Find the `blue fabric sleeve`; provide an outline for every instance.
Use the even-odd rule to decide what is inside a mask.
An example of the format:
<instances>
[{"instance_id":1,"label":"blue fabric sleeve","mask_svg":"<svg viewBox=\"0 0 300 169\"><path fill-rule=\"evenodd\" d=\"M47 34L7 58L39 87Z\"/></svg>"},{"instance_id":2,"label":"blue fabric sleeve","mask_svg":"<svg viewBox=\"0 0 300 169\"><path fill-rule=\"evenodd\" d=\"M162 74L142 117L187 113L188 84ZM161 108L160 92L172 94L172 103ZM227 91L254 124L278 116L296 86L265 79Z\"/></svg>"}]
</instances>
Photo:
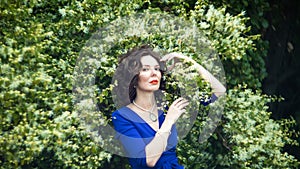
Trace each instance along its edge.
<instances>
[{"instance_id":1,"label":"blue fabric sleeve","mask_svg":"<svg viewBox=\"0 0 300 169\"><path fill-rule=\"evenodd\" d=\"M145 148L146 144L144 139L141 136L131 121L125 118L117 111L115 111L112 115L112 121L117 134L116 135L116 139L120 140L126 152L125 152L128 158L129 156L130 160L134 160L137 165L142 166L147 166L146 161L146 157Z\"/></svg>"},{"instance_id":2,"label":"blue fabric sleeve","mask_svg":"<svg viewBox=\"0 0 300 169\"><path fill-rule=\"evenodd\" d=\"M214 102L219 98L213 93L211 97L207 100L202 100L201 98L200 103L201 104L205 106L209 105L209 104Z\"/></svg>"}]
</instances>

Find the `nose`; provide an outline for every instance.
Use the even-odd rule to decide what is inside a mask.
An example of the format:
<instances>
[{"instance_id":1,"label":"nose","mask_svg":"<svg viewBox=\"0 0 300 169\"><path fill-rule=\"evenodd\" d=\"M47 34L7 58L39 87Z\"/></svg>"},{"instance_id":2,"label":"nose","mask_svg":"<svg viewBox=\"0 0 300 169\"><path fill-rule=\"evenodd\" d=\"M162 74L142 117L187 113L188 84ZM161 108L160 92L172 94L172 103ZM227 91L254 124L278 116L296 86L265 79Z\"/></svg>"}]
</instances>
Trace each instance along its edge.
<instances>
[{"instance_id":1,"label":"nose","mask_svg":"<svg viewBox=\"0 0 300 169\"><path fill-rule=\"evenodd\" d=\"M152 68L151 71L151 76L157 76L158 70L157 70L154 68Z\"/></svg>"}]
</instances>

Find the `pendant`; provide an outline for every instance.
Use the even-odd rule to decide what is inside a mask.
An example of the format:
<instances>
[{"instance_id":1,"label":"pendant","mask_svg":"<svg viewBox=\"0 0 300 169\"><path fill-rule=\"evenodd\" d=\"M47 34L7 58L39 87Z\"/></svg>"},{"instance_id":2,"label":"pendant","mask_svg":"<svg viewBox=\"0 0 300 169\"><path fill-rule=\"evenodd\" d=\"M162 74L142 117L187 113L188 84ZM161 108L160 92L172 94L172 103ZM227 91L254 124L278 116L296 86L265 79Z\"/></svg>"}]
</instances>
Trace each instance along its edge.
<instances>
[{"instance_id":1,"label":"pendant","mask_svg":"<svg viewBox=\"0 0 300 169\"><path fill-rule=\"evenodd\" d=\"M157 118L155 114L151 113L150 112L149 116L152 121L155 122L157 121Z\"/></svg>"}]
</instances>

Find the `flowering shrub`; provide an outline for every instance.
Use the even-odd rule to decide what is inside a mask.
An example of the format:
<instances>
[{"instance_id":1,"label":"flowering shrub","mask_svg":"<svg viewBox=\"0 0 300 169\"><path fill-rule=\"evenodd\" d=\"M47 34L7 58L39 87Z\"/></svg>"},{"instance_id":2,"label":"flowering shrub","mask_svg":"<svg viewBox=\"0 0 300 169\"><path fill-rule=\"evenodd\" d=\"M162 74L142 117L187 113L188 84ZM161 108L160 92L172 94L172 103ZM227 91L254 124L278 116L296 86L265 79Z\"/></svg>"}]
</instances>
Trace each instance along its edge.
<instances>
[{"instance_id":1,"label":"flowering shrub","mask_svg":"<svg viewBox=\"0 0 300 169\"><path fill-rule=\"evenodd\" d=\"M112 159L112 155L99 145L101 138L97 140L86 132L86 128L79 113L95 111L101 118L92 119L104 125L109 124L109 115L115 109L110 94L110 81L115 69L118 55L123 53L135 46L149 41L156 49L168 52L179 51L188 55L218 75L221 69L221 65L213 66L214 62L203 54L195 54L196 49L192 47L193 39L176 36L187 30L182 27L175 32L153 30L151 34L145 34L119 39L113 39L115 35L107 36L106 43L99 44L113 44L110 50L104 53L100 53L101 58L93 58L99 49L94 50L93 56L81 63L90 63L81 66L95 66L95 77L91 76L81 77L73 72L78 69L80 54L90 51L83 49L90 37L96 32L118 18L134 14L147 8L158 13L164 13L150 3L139 0L129 1L97 1L93 0L79 1L59 1L55 0L45 1L29 1L25 0L18 2L2 1L0 5L0 40L0 113L0 164L2 168L121 168L124 160L118 156ZM178 0L164 2L175 14L195 24L209 40L220 56L226 72L226 80L229 85L224 112L224 118L217 129L207 141L198 142L206 122L206 114L210 111L210 107L199 107L202 114L198 115L196 120L189 133L180 143L178 147L178 157L187 168L288 168L297 167L298 162L290 155L281 151L285 144L292 144L287 126L294 120L277 121L271 120L266 105L269 99L258 92L254 93L248 89L240 87L234 88L238 84L245 82L251 87L259 86L263 70L258 79L256 71L249 63L250 58L247 54L247 50L255 51L254 40L259 39L259 35L243 36L251 29L246 26L247 18L242 14L233 16L220 9L198 2L187 11L188 4ZM93 82L90 91L74 89L72 84L85 79L89 82ZM168 77L170 89L166 96L167 100L174 99L177 83L173 77ZM195 80L205 93L210 94L209 86L196 78ZM83 96L91 93L94 100L74 99L74 93ZM91 101L101 108L101 112L91 107L86 107ZM90 67L84 70L94 70Z\"/></svg>"}]
</instances>

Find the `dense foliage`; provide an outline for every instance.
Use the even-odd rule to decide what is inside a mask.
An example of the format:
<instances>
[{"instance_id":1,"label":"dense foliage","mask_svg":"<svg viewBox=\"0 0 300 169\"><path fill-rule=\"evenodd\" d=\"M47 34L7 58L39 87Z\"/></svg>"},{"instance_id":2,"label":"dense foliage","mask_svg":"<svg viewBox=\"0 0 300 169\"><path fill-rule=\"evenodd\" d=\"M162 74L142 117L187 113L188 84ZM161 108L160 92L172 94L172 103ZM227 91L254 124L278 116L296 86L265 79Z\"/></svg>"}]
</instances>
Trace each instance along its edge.
<instances>
[{"instance_id":1,"label":"dense foliage","mask_svg":"<svg viewBox=\"0 0 300 169\"><path fill-rule=\"evenodd\" d=\"M255 45L260 39L259 35L248 35L251 27L247 26L249 20L242 11L236 15L228 14L225 7L217 8L204 1L195 2L175 0L160 2L144 2L139 0L129 1L97 1L93 0L77 1L50 0L46 1L24 1L1 1L0 22L0 114L0 164L1 168L121 168L124 159L117 156L112 159L110 154L103 149L86 131L74 109L73 91L74 69L81 50L87 41L98 28L120 17L143 11L147 8L160 13L164 10L183 18L196 22L198 27L207 37L220 56L225 68L228 87L228 93L224 110L224 118L216 131L208 141L199 144L198 140L203 123L200 116L185 139L181 141L178 147L178 155L181 162L188 168L211 168L215 167L230 168L296 168L298 164L297 159L283 151L283 147L287 144L297 144L290 138L293 133L287 129L295 122L291 120L274 121L270 119L267 104L271 98L262 94L258 91L253 93L249 88L255 88L260 86L261 81L265 76L264 65L262 56L257 55ZM174 35L168 35L171 40L166 43L161 33L157 33L146 38L148 42L154 40L153 44L169 51L175 50L187 53L193 53L189 46L180 46L178 41ZM97 73L98 87L107 86L110 82L116 58L107 58ZM115 48L107 56L120 54L142 42L145 37L141 36L140 39L124 39L115 44ZM106 116L113 111L113 105L100 98L109 98L109 92L95 91L95 95L99 103L107 105ZM200 63L201 59L193 56ZM246 84L242 88L239 84Z\"/></svg>"}]
</instances>

